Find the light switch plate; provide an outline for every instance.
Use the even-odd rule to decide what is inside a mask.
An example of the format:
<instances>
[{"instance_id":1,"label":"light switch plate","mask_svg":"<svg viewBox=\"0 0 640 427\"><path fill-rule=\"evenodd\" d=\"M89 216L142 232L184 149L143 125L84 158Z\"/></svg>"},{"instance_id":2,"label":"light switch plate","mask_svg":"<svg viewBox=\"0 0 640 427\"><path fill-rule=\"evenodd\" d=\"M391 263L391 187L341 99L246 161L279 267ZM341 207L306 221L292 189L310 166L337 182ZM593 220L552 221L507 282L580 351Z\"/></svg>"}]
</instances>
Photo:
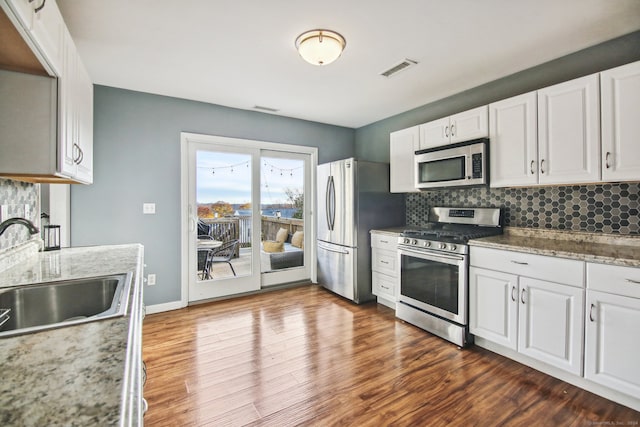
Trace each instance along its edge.
<instances>
[{"instance_id":1,"label":"light switch plate","mask_svg":"<svg viewBox=\"0 0 640 427\"><path fill-rule=\"evenodd\" d=\"M147 282L148 286L152 286L156 284L156 274L148 274L147 277Z\"/></svg>"},{"instance_id":2,"label":"light switch plate","mask_svg":"<svg viewBox=\"0 0 640 427\"><path fill-rule=\"evenodd\" d=\"M155 203L143 203L143 214L155 214L156 212L156 207Z\"/></svg>"}]
</instances>

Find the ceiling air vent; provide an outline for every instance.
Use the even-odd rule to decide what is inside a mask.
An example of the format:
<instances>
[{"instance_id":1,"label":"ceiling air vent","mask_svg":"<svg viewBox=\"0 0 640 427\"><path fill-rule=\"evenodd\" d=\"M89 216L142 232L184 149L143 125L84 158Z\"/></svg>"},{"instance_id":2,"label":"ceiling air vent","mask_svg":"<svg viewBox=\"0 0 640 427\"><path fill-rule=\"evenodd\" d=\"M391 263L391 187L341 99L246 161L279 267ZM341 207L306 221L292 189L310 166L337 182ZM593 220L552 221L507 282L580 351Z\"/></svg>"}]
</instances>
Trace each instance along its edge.
<instances>
[{"instance_id":1,"label":"ceiling air vent","mask_svg":"<svg viewBox=\"0 0 640 427\"><path fill-rule=\"evenodd\" d=\"M405 70L410 67L418 64L418 62L408 59L404 59L404 60L385 71L379 74L385 77L390 77L396 74L401 71Z\"/></svg>"},{"instance_id":2,"label":"ceiling air vent","mask_svg":"<svg viewBox=\"0 0 640 427\"><path fill-rule=\"evenodd\" d=\"M279 110L279 109L263 106L255 105L253 108L257 110L259 110L267 112L272 112L272 113L280 111Z\"/></svg>"}]
</instances>

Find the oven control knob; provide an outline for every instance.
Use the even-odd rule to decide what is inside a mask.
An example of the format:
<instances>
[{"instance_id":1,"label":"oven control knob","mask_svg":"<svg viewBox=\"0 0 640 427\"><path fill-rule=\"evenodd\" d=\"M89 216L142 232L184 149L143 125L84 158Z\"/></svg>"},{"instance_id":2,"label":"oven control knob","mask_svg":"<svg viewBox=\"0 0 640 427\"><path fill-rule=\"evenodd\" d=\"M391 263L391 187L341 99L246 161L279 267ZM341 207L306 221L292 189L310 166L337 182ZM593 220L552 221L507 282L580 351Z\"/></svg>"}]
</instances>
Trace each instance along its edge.
<instances>
[{"instance_id":1,"label":"oven control knob","mask_svg":"<svg viewBox=\"0 0 640 427\"><path fill-rule=\"evenodd\" d=\"M410 239L409 238L405 238L404 241L405 244L409 244L410 243Z\"/></svg>"},{"instance_id":2,"label":"oven control knob","mask_svg":"<svg viewBox=\"0 0 640 427\"><path fill-rule=\"evenodd\" d=\"M441 243L439 246L440 249L446 249L447 245L445 243Z\"/></svg>"},{"instance_id":3,"label":"oven control knob","mask_svg":"<svg viewBox=\"0 0 640 427\"><path fill-rule=\"evenodd\" d=\"M457 248L457 246L453 244L451 246L450 244L450 249L451 251L455 251Z\"/></svg>"},{"instance_id":4,"label":"oven control knob","mask_svg":"<svg viewBox=\"0 0 640 427\"><path fill-rule=\"evenodd\" d=\"M411 242L413 245L417 245L418 244L418 240L416 239L415 239Z\"/></svg>"},{"instance_id":5,"label":"oven control knob","mask_svg":"<svg viewBox=\"0 0 640 427\"><path fill-rule=\"evenodd\" d=\"M424 241L424 247L429 247L431 246L431 242L430 241L426 241L425 243Z\"/></svg>"}]
</instances>

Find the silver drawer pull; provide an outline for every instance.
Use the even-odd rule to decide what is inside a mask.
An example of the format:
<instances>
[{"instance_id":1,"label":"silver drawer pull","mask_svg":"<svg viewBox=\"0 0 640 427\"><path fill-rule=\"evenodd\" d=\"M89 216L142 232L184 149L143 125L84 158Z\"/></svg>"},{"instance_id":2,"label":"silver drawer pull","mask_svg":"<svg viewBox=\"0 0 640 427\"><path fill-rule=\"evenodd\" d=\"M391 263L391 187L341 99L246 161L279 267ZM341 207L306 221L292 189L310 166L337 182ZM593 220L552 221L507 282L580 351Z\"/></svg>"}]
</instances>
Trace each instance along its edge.
<instances>
[{"instance_id":1,"label":"silver drawer pull","mask_svg":"<svg viewBox=\"0 0 640 427\"><path fill-rule=\"evenodd\" d=\"M520 265L530 265L526 262L523 262L519 261L511 260L511 264L512 263Z\"/></svg>"},{"instance_id":2,"label":"silver drawer pull","mask_svg":"<svg viewBox=\"0 0 640 427\"><path fill-rule=\"evenodd\" d=\"M383 285L381 285L379 286L383 289L389 290L390 288Z\"/></svg>"},{"instance_id":3,"label":"silver drawer pull","mask_svg":"<svg viewBox=\"0 0 640 427\"><path fill-rule=\"evenodd\" d=\"M625 279L627 282L636 284L640 284L640 281L635 280L631 279Z\"/></svg>"},{"instance_id":4,"label":"silver drawer pull","mask_svg":"<svg viewBox=\"0 0 640 427\"><path fill-rule=\"evenodd\" d=\"M380 263L383 264L389 265L388 264L390 263L386 261L382 261L381 259Z\"/></svg>"},{"instance_id":5,"label":"silver drawer pull","mask_svg":"<svg viewBox=\"0 0 640 427\"><path fill-rule=\"evenodd\" d=\"M380 240L381 244L382 243L388 244L389 242L386 240Z\"/></svg>"}]
</instances>

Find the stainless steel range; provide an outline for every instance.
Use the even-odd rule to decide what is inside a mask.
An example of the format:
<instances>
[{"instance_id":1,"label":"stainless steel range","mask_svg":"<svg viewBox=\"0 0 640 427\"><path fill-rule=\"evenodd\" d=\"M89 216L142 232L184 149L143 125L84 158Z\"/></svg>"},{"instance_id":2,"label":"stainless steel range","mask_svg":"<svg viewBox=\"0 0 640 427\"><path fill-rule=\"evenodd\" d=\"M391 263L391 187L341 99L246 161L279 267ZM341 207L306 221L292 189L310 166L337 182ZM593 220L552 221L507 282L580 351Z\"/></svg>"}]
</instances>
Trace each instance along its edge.
<instances>
[{"instance_id":1,"label":"stainless steel range","mask_svg":"<svg viewBox=\"0 0 640 427\"><path fill-rule=\"evenodd\" d=\"M400 273L400 289L399 302L395 316L463 347L472 341L468 331L468 240L502 233L502 216L499 208L463 208L435 207L430 210L428 223L423 226L405 230L399 237L398 246Z\"/></svg>"}]
</instances>

